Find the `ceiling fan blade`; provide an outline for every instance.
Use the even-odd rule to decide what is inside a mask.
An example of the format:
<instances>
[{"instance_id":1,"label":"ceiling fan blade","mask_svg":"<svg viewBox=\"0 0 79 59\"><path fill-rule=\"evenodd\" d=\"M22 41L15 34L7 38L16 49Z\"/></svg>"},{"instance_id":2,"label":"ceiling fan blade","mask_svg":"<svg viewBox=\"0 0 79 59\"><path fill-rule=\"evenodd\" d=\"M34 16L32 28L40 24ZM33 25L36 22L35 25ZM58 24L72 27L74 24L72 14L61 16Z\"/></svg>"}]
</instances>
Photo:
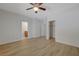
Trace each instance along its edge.
<instances>
[{"instance_id":1,"label":"ceiling fan blade","mask_svg":"<svg viewBox=\"0 0 79 59\"><path fill-rule=\"evenodd\" d=\"M44 3L39 3L37 4L42 5Z\"/></svg>"},{"instance_id":2,"label":"ceiling fan blade","mask_svg":"<svg viewBox=\"0 0 79 59\"><path fill-rule=\"evenodd\" d=\"M34 3L29 3L32 5L34 5Z\"/></svg>"},{"instance_id":3,"label":"ceiling fan blade","mask_svg":"<svg viewBox=\"0 0 79 59\"><path fill-rule=\"evenodd\" d=\"M44 11L47 9L40 7L38 8Z\"/></svg>"},{"instance_id":4,"label":"ceiling fan blade","mask_svg":"<svg viewBox=\"0 0 79 59\"><path fill-rule=\"evenodd\" d=\"M31 3L29 4L34 5L38 4L39 6L43 4L44 3Z\"/></svg>"},{"instance_id":5,"label":"ceiling fan blade","mask_svg":"<svg viewBox=\"0 0 79 59\"><path fill-rule=\"evenodd\" d=\"M29 10L33 8L32 6L31 8L27 8L26 10Z\"/></svg>"}]
</instances>

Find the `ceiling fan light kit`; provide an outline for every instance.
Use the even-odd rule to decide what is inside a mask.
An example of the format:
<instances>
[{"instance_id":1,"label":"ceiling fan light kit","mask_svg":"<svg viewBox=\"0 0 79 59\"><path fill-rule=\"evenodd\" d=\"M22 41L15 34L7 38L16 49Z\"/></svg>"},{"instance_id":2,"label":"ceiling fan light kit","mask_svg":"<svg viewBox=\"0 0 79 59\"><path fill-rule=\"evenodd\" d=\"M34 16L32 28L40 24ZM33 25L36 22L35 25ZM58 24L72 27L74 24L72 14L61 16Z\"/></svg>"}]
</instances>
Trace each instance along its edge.
<instances>
[{"instance_id":1,"label":"ceiling fan light kit","mask_svg":"<svg viewBox=\"0 0 79 59\"><path fill-rule=\"evenodd\" d=\"M27 10L33 9L35 12L36 13L39 11L37 10L41 10L45 11L46 9L42 7L39 7L44 3L29 3L34 6L26 9Z\"/></svg>"},{"instance_id":2,"label":"ceiling fan light kit","mask_svg":"<svg viewBox=\"0 0 79 59\"><path fill-rule=\"evenodd\" d=\"M34 7L33 9L35 12L36 14L38 12L39 8L38 7Z\"/></svg>"}]
</instances>

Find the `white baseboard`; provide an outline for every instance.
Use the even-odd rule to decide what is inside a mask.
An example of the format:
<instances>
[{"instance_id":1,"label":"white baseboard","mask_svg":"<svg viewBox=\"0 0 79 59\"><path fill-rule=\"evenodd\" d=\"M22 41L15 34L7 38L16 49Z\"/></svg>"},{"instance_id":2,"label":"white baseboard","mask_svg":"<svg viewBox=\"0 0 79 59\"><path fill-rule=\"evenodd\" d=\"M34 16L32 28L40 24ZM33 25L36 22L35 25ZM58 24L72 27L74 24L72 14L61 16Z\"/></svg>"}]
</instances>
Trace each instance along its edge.
<instances>
[{"instance_id":1,"label":"white baseboard","mask_svg":"<svg viewBox=\"0 0 79 59\"><path fill-rule=\"evenodd\" d=\"M19 39L17 39L13 41L10 41L6 42L8 41L2 42L0 42L0 45L2 45L6 44L11 43L22 40L22 39L17 40Z\"/></svg>"},{"instance_id":2,"label":"white baseboard","mask_svg":"<svg viewBox=\"0 0 79 59\"><path fill-rule=\"evenodd\" d=\"M0 45L11 43L23 40L21 39L17 39L13 41L9 41L7 42L8 41L2 42L0 42ZM36 39L40 38L40 37L35 37L31 38L27 38L30 39ZM45 36L41 36L42 39L42 37L46 37ZM24 38L23 37L23 39L24 39Z\"/></svg>"},{"instance_id":3,"label":"white baseboard","mask_svg":"<svg viewBox=\"0 0 79 59\"><path fill-rule=\"evenodd\" d=\"M57 40L55 41L61 43L72 46L77 47L79 48L79 43L73 42L72 43L67 41L63 41Z\"/></svg>"}]
</instances>

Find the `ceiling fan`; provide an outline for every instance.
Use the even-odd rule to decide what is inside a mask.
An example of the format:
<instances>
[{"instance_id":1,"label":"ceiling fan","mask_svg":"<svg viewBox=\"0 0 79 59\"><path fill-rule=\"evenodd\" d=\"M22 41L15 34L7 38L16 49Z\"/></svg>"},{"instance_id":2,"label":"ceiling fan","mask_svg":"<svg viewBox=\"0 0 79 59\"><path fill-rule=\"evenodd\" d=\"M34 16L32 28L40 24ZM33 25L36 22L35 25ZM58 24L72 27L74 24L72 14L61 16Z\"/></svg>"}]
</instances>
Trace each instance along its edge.
<instances>
[{"instance_id":1,"label":"ceiling fan","mask_svg":"<svg viewBox=\"0 0 79 59\"><path fill-rule=\"evenodd\" d=\"M39 11L37 10L41 10L45 11L47 9L40 6L44 3L30 3L33 7L28 8L25 10L28 10L33 9L35 12L36 13Z\"/></svg>"}]
</instances>

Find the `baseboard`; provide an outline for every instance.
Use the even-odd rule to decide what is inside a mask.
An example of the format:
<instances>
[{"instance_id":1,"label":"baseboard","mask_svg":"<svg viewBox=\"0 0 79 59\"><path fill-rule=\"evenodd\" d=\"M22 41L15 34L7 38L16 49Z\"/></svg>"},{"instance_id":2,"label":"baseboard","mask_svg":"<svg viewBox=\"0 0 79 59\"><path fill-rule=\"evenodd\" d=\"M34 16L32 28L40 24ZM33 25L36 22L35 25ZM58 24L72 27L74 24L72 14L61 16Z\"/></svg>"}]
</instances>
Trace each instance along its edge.
<instances>
[{"instance_id":1,"label":"baseboard","mask_svg":"<svg viewBox=\"0 0 79 59\"><path fill-rule=\"evenodd\" d=\"M0 43L0 45L3 45L13 43L23 40L21 39L12 41L6 42L4 42ZM28 38L31 39L37 39L41 37L34 37L32 38ZM42 39L44 37L45 39L45 36L41 36Z\"/></svg>"},{"instance_id":2,"label":"baseboard","mask_svg":"<svg viewBox=\"0 0 79 59\"><path fill-rule=\"evenodd\" d=\"M21 39L22 40L17 40L6 42L4 42L0 43L0 45L10 44L11 43L17 42L23 40Z\"/></svg>"},{"instance_id":3,"label":"baseboard","mask_svg":"<svg viewBox=\"0 0 79 59\"><path fill-rule=\"evenodd\" d=\"M79 48L79 44L71 43L72 42L62 41L56 40L56 42L60 43L71 46Z\"/></svg>"}]
</instances>

